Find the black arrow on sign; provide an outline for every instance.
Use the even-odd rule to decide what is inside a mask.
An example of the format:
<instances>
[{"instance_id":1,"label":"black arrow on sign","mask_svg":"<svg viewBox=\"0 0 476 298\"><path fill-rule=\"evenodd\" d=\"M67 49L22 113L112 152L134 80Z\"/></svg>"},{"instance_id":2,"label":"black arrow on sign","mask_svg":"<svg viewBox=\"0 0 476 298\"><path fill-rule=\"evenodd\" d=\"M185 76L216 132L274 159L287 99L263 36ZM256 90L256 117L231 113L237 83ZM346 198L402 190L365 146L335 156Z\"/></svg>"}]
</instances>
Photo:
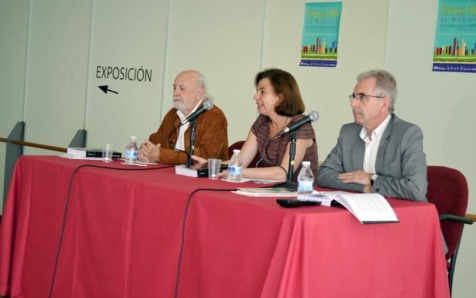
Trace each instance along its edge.
<instances>
[{"instance_id":1,"label":"black arrow on sign","mask_svg":"<svg viewBox=\"0 0 476 298\"><path fill-rule=\"evenodd\" d=\"M108 85L104 85L102 86L98 86L103 92L107 94L108 91L113 93L118 94L118 92L108 89Z\"/></svg>"}]
</instances>

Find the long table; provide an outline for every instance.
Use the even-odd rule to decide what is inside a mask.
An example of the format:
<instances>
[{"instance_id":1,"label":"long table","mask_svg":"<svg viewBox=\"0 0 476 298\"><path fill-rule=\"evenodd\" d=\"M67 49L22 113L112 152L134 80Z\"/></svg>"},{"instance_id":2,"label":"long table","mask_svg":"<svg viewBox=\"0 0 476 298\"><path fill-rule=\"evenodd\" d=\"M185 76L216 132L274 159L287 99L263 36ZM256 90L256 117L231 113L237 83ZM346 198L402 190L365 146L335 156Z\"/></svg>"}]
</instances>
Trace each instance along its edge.
<instances>
[{"instance_id":1,"label":"long table","mask_svg":"<svg viewBox=\"0 0 476 298\"><path fill-rule=\"evenodd\" d=\"M109 164L96 161L69 160L54 156L22 156L17 163L4 210L0 233L0 295L9 294L13 297L125 297L129 298L168 297L245 298L260 297L449 297L448 283L439 222L436 210L432 204L388 198L399 219L400 223L363 225L345 208L320 206L289 209L280 207L273 198L250 198L224 190L236 188L238 184L175 175L173 168L160 165L145 168L125 166L116 161ZM258 187L254 184L243 183L239 187Z\"/></svg>"}]
</instances>

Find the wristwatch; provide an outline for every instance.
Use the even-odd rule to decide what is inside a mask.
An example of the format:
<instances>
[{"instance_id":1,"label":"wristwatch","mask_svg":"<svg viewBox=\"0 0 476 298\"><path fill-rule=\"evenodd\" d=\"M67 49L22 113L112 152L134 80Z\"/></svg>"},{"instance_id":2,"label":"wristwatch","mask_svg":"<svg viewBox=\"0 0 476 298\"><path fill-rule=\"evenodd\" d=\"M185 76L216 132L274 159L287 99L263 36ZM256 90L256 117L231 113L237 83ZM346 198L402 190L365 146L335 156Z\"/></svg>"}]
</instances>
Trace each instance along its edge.
<instances>
[{"instance_id":1,"label":"wristwatch","mask_svg":"<svg viewBox=\"0 0 476 298\"><path fill-rule=\"evenodd\" d=\"M378 175L374 174L370 177L370 185L373 186L376 179L377 179Z\"/></svg>"}]
</instances>

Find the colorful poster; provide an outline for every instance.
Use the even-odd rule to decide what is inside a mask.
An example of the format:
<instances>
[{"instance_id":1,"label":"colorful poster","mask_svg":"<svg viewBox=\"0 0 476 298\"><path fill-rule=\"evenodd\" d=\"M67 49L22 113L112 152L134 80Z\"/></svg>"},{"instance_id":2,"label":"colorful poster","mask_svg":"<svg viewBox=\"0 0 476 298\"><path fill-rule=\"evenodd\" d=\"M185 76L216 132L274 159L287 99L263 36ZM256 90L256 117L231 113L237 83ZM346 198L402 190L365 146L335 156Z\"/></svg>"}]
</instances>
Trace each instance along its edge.
<instances>
[{"instance_id":1,"label":"colorful poster","mask_svg":"<svg viewBox=\"0 0 476 298\"><path fill-rule=\"evenodd\" d=\"M305 9L301 51L301 59L300 66L329 67L336 67L338 54L338 44L340 20L342 8L342 2L321 2L317 3L305 3Z\"/></svg>"},{"instance_id":2,"label":"colorful poster","mask_svg":"<svg viewBox=\"0 0 476 298\"><path fill-rule=\"evenodd\" d=\"M463 72L476 73L476 0L440 0L439 3L438 15L433 55L433 71L446 72Z\"/></svg>"}]
</instances>

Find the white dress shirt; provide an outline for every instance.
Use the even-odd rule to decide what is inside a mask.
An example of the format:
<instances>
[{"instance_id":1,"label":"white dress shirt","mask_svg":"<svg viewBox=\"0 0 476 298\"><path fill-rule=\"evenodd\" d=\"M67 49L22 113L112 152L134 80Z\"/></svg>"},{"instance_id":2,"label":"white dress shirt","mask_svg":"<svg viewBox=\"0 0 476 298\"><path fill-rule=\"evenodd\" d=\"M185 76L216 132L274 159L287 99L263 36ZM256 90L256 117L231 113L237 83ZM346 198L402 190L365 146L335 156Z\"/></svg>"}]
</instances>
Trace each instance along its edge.
<instances>
[{"instance_id":1,"label":"white dress shirt","mask_svg":"<svg viewBox=\"0 0 476 298\"><path fill-rule=\"evenodd\" d=\"M365 143L365 149L364 162L363 166L364 172L369 173L376 174L375 165L378 150L382 135L384 131L390 120L391 115L389 114L385 120L373 131L371 137L369 135L366 129L363 126L360 133L360 137Z\"/></svg>"},{"instance_id":2,"label":"white dress shirt","mask_svg":"<svg viewBox=\"0 0 476 298\"><path fill-rule=\"evenodd\" d=\"M184 141L184 135L190 124L190 122L187 122L187 123L181 126L180 127L175 147L175 149L181 150L185 150ZM199 107L203 100L200 100L191 112L187 115L185 115L182 111L178 110L176 112L180 119L182 121L186 119L188 115L189 115L196 111L198 107Z\"/></svg>"}]
</instances>

